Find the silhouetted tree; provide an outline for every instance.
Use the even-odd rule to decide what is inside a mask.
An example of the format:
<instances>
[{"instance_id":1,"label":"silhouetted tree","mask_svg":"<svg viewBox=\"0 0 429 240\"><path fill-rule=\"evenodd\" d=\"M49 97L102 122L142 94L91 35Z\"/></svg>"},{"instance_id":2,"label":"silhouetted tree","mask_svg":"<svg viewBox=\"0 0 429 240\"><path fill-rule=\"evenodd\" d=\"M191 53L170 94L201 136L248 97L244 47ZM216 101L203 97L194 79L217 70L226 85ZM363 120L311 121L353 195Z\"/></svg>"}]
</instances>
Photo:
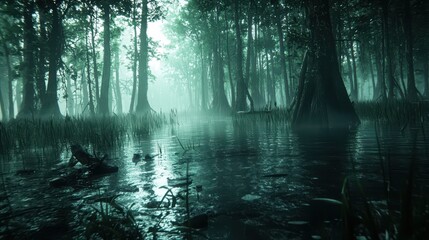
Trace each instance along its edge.
<instances>
[{"instance_id":1,"label":"silhouetted tree","mask_svg":"<svg viewBox=\"0 0 429 240\"><path fill-rule=\"evenodd\" d=\"M292 123L294 126L313 125L323 127L347 126L358 123L359 120L349 99L339 71L339 68L329 11L330 8L328 0L309 0L305 2L308 13L308 18L310 33L310 40L307 52L302 65L300 80L293 113Z\"/></svg>"}]
</instances>

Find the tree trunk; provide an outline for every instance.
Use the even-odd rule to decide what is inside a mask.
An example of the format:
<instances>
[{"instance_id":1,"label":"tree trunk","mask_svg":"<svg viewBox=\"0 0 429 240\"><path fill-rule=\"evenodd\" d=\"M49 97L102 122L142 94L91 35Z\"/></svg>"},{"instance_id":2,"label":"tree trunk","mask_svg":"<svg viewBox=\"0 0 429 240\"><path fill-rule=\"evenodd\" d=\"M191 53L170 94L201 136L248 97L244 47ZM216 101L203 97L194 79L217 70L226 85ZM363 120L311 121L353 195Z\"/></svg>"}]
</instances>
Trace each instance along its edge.
<instances>
[{"instance_id":1,"label":"tree trunk","mask_svg":"<svg viewBox=\"0 0 429 240\"><path fill-rule=\"evenodd\" d=\"M250 59L250 64L249 75L251 94L252 100L254 101L257 108L262 108L264 104L263 101L260 90L257 65L257 54L255 41L257 40L257 32L256 23L255 26L255 35L251 42L250 47L250 53L251 51ZM251 8L253 9L255 8L253 1L251 1ZM251 25L253 25L255 21L252 17L253 21L250 21Z\"/></svg>"},{"instance_id":2,"label":"tree trunk","mask_svg":"<svg viewBox=\"0 0 429 240\"><path fill-rule=\"evenodd\" d=\"M387 71L388 93L388 99L392 100L395 96L394 95L394 85L395 87L393 72L392 58L391 54L390 43L390 37L388 17L388 10L389 0L383 0L382 10L383 18L382 20L383 24L384 47L384 57L387 61L386 65Z\"/></svg>"},{"instance_id":3,"label":"tree trunk","mask_svg":"<svg viewBox=\"0 0 429 240\"><path fill-rule=\"evenodd\" d=\"M131 99L129 111L130 113L134 112L135 108L136 97L137 87L137 66L138 58L137 33L137 15L136 17L137 7L136 0L133 0L133 20L132 18L133 24L133 29L134 37L133 41L134 51L132 71L133 71L133 82Z\"/></svg>"},{"instance_id":4,"label":"tree trunk","mask_svg":"<svg viewBox=\"0 0 429 240\"><path fill-rule=\"evenodd\" d=\"M23 49L24 53L23 68L22 77L23 75L23 99L18 113L18 117L30 117L34 112L35 95L34 82L34 77L35 73L34 64L35 64L34 57L35 36L34 25L32 16L34 13L34 6L33 2L29 0L24 0L24 9L23 13L24 21L24 44Z\"/></svg>"},{"instance_id":5,"label":"tree trunk","mask_svg":"<svg viewBox=\"0 0 429 240\"><path fill-rule=\"evenodd\" d=\"M376 85L375 80L375 76L373 67L372 58L370 54L369 56L369 64L371 79L373 94L373 98L374 100Z\"/></svg>"},{"instance_id":6,"label":"tree trunk","mask_svg":"<svg viewBox=\"0 0 429 240\"><path fill-rule=\"evenodd\" d=\"M91 39L91 43L92 57L94 72L95 92L95 99L98 106L100 99L100 93L99 80L98 69L97 58L96 49L95 38L96 32L94 28L94 18L91 13L90 16L90 21Z\"/></svg>"},{"instance_id":7,"label":"tree trunk","mask_svg":"<svg viewBox=\"0 0 429 240\"><path fill-rule=\"evenodd\" d=\"M330 128L339 126L346 127L359 123L359 119L348 96L341 76L339 70L335 44L333 36L329 11L329 0L310 0L306 2L310 27L311 40L309 49L305 55L304 61L302 66L296 104L293 112L292 123L294 127L307 126L312 126L326 128Z\"/></svg>"},{"instance_id":8,"label":"tree trunk","mask_svg":"<svg viewBox=\"0 0 429 240\"><path fill-rule=\"evenodd\" d=\"M276 103L276 97L275 84L272 74L271 76L272 70L271 68L270 70L270 65L272 69L273 68L273 64L272 66L273 60L273 56L274 55L270 54L266 46L265 49L265 53L266 65L267 85L267 91L268 101L271 105L271 103ZM268 42L269 38L268 40L269 35L268 32L268 28L266 28L265 41ZM271 59L269 59L269 54L271 57Z\"/></svg>"},{"instance_id":9,"label":"tree trunk","mask_svg":"<svg viewBox=\"0 0 429 240\"><path fill-rule=\"evenodd\" d=\"M15 103L17 104L13 106L16 107L17 111L17 115L18 115L20 110L19 111L21 104L22 106L23 99L23 95L24 81L21 77L21 79L17 79L15 86ZM20 58L20 60L19 65L22 66L23 62L24 62L22 58Z\"/></svg>"},{"instance_id":10,"label":"tree trunk","mask_svg":"<svg viewBox=\"0 0 429 240\"><path fill-rule=\"evenodd\" d=\"M350 92L349 94L352 101L356 100L355 97L354 92L355 94L354 88L355 84L354 86L353 72L353 68L350 60L351 56L350 58L349 48L346 48L345 50L347 66L348 68L348 75L350 87L349 92Z\"/></svg>"},{"instance_id":11,"label":"tree trunk","mask_svg":"<svg viewBox=\"0 0 429 240\"><path fill-rule=\"evenodd\" d=\"M225 21L226 29L225 27L226 41L227 67L228 69L229 79L231 94L231 106L233 109L236 105L235 91L232 74L231 60L230 51L229 46L230 48L229 39L229 28L228 23L227 14L225 14Z\"/></svg>"},{"instance_id":12,"label":"tree trunk","mask_svg":"<svg viewBox=\"0 0 429 240\"><path fill-rule=\"evenodd\" d=\"M89 99L89 103L85 103L85 107L89 105L90 112L91 116L94 116L95 114L94 99L92 89L91 75L90 60L90 55L88 43L88 29L86 29L85 39L86 53L86 63L88 90Z\"/></svg>"},{"instance_id":13,"label":"tree trunk","mask_svg":"<svg viewBox=\"0 0 429 240\"><path fill-rule=\"evenodd\" d=\"M8 99L9 107L8 105L9 110L8 119L13 119L15 114L14 113L14 107L13 94L13 90L12 83L14 79L11 63L10 58L9 49L6 43L3 43L3 48L5 56L7 71L8 79L7 87L8 85Z\"/></svg>"},{"instance_id":14,"label":"tree trunk","mask_svg":"<svg viewBox=\"0 0 429 240\"><path fill-rule=\"evenodd\" d=\"M45 100L44 102L46 91L45 75L46 73L46 64L47 42L48 44L46 29L46 15L47 11L46 6L43 6L42 2L38 1L39 7L38 5L39 11L39 29L40 33L39 44L39 50L37 66L37 77L36 82L38 99L41 105L42 106L46 105Z\"/></svg>"},{"instance_id":15,"label":"tree trunk","mask_svg":"<svg viewBox=\"0 0 429 240\"><path fill-rule=\"evenodd\" d=\"M201 96L201 109L202 111L206 111L207 109L207 100L208 96L207 89L207 74L206 72L207 68L205 65L204 61L203 48L203 44L201 44Z\"/></svg>"},{"instance_id":16,"label":"tree trunk","mask_svg":"<svg viewBox=\"0 0 429 240\"><path fill-rule=\"evenodd\" d=\"M386 89L384 69L384 60L381 59L382 57L380 50L376 49L375 58L375 63L377 74L377 81L376 88L374 92L373 100L376 101L382 99L384 102L387 98Z\"/></svg>"},{"instance_id":17,"label":"tree trunk","mask_svg":"<svg viewBox=\"0 0 429 240\"><path fill-rule=\"evenodd\" d=\"M276 16L275 17L276 25L279 39L280 47L280 59L281 69L284 85L284 90L286 103L284 104L290 104L290 98L289 87L286 70L286 65L285 48L284 39L281 21L280 17L281 13L280 5L279 0L276 0L274 5L275 9Z\"/></svg>"},{"instance_id":18,"label":"tree trunk","mask_svg":"<svg viewBox=\"0 0 429 240\"><path fill-rule=\"evenodd\" d=\"M0 111L2 118L1 116L2 121L6 121L7 119L7 110L6 112L3 96L1 88L0 89ZM0 80L0 84L1 86L1 82Z\"/></svg>"},{"instance_id":19,"label":"tree trunk","mask_svg":"<svg viewBox=\"0 0 429 240\"><path fill-rule=\"evenodd\" d=\"M429 54L427 49L423 49L423 59L422 64L423 62L423 72L424 90L424 96L427 98L429 98Z\"/></svg>"},{"instance_id":20,"label":"tree trunk","mask_svg":"<svg viewBox=\"0 0 429 240\"><path fill-rule=\"evenodd\" d=\"M149 105L147 93L148 93L148 41L147 32L148 10L148 0L142 0L142 13L140 39L140 49L138 75L139 80L138 93L138 100L136 108L136 113L142 113L149 112L151 109L150 105Z\"/></svg>"},{"instance_id":21,"label":"tree trunk","mask_svg":"<svg viewBox=\"0 0 429 240\"><path fill-rule=\"evenodd\" d=\"M81 89L82 99L79 113L82 114L87 105L88 107L89 102L88 83L87 78L86 80L85 66L83 66L81 72Z\"/></svg>"},{"instance_id":22,"label":"tree trunk","mask_svg":"<svg viewBox=\"0 0 429 240\"><path fill-rule=\"evenodd\" d=\"M109 94L110 84L111 62L111 57L110 34L110 7L109 3L104 3L103 8L104 15L103 18L104 23L103 26L103 46L104 50L103 57L103 66L102 79L100 91L100 98L98 108L98 113L104 115L109 115Z\"/></svg>"},{"instance_id":23,"label":"tree trunk","mask_svg":"<svg viewBox=\"0 0 429 240\"><path fill-rule=\"evenodd\" d=\"M61 114L58 103L57 92L58 81L57 76L57 72L59 68L62 52L62 43L63 39L62 26L62 21L58 11L59 6L55 4L52 8L52 16L51 31L49 37L49 57L48 80L48 84L46 93L44 99L44 105L42 105L41 114L47 116L60 116Z\"/></svg>"},{"instance_id":24,"label":"tree trunk","mask_svg":"<svg viewBox=\"0 0 429 240\"><path fill-rule=\"evenodd\" d=\"M418 100L417 90L415 82L414 72L413 53L413 41L412 20L410 2L410 0L405 0L405 6L404 13L405 11L404 20L404 30L406 41L406 49L407 69L407 73L408 71L407 78L407 99L410 101L414 101Z\"/></svg>"},{"instance_id":25,"label":"tree trunk","mask_svg":"<svg viewBox=\"0 0 429 240\"><path fill-rule=\"evenodd\" d=\"M237 90L236 97L236 105L235 110L240 111L244 111L247 109L245 84L243 74L243 50L240 24L239 7L239 0L234 0L234 18L236 38L236 52L237 56L236 63Z\"/></svg>"},{"instance_id":26,"label":"tree trunk","mask_svg":"<svg viewBox=\"0 0 429 240\"><path fill-rule=\"evenodd\" d=\"M223 59L221 53L221 31L219 30L215 36L212 43L214 59L213 60L214 81L213 88L213 95L212 110L219 113L228 113L231 109L228 102L225 92L224 82L225 78ZM216 14L215 25L220 26L219 16L221 12L217 6L216 10Z\"/></svg>"},{"instance_id":27,"label":"tree trunk","mask_svg":"<svg viewBox=\"0 0 429 240\"><path fill-rule=\"evenodd\" d=\"M118 114L122 114L123 113L122 104L122 97L120 89L120 77L119 70L120 66L119 57L119 45L118 43L118 47L115 52L115 68L114 66L115 72L115 95L117 108L117 112Z\"/></svg>"},{"instance_id":28,"label":"tree trunk","mask_svg":"<svg viewBox=\"0 0 429 240\"><path fill-rule=\"evenodd\" d=\"M73 93L72 89L70 75L66 76L66 94L67 92L66 101L67 110L66 115L67 115L71 116L74 115L74 100Z\"/></svg>"},{"instance_id":29,"label":"tree trunk","mask_svg":"<svg viewBox=\"0 0 429 240\"><path fill-rule=\"evenodd\" d=\"M353 85L353 91L352 98L354 101L358 101L359 99L358 83L357 72L357 67L356 60L354 52L353 42L350 42L351 60L352 60L353 70L353 80L354 78Z\"/></svg>"}]
</instances>

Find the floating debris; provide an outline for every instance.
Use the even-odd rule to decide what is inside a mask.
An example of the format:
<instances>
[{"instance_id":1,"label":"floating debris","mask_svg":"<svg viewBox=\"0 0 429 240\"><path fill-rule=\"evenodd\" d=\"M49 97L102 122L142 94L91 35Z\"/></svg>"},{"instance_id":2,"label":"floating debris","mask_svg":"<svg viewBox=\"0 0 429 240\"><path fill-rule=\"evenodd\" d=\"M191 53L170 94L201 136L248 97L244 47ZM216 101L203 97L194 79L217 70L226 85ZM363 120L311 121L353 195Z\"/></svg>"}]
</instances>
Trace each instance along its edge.
<instances>
[{"instance_id":1,"label":"floating debris","mask_svg":"<svg viewBox=\"0 0 429 240\"><path fill-rule=\"evenodd\" d=\"M168 178L167 180L168 186L173 187L184 187L189 185L192 184L192 180L191 179L183 178L172 179Z\"/></svg>"},{"instance_id":2,"label":"floating debris","mask_svg":"<svg viewBox=\"0 0 429 240\"><path fill-rule=\"evenodd\" d=\"M159 155L159 154L152 155L146 154L144 160L146 161L150 161L154 159L155 157Z\"/></svg>"},{"instance_id":3,"label":"floating debris","mask_svg":"<svg viewBox=\"0 0 429 240\"><path fill-rule=\"evenodd\" d=\"M136 164L140 161L141 161L142 156L140 155L142 154L136 153L133 155L132 162L134 162Z\"/></svg>"},{"instance_id":4,"label":"floating debris","mask_svg":"<svg viewBox=\"0 0 429 240\"><path fill-rule=\"evenodd\" d=\"M257 195L247 194L241 198L242 200L247 201L253 201L261 198L261 197Z\"/></svg>"}]
</instances>

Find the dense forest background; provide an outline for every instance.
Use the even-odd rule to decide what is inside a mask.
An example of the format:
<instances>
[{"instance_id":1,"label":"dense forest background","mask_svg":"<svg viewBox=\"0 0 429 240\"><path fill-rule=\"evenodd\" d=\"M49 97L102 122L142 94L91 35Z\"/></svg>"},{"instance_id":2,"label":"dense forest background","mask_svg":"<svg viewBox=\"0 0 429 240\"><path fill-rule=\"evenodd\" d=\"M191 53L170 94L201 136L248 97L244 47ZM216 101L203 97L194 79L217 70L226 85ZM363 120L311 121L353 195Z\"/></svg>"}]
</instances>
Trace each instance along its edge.
<instances>
[{"instance_id":1,"label":"dense forest background","mask_svg":"<svg viewBox=\"0 0 429 240\"><path fill-rule=\"evenodd\" d=\"M339 95L333 101L345 101L338 83L324 83L325 87L308 90L306 78L313 73L320 75L315 69L324 69L323 65L338 65L339 76L332 75L344 84L351 103L362 101L389 101L397 99L416 101L429 99L429 2L424 0L316 0L270 0L192 0L186 1L162 0L1 0L0 7L0 115L3 121L17 117L40 116L83 115L87 116L146 112L153 111L147 94L152 94L157 101L170 101L176 108L200 111L227 112L278 108L302 108L310 91ZM148 36L151 27L161 27L166 40L162 43ZM160 74L154 74L151 63L157 61ZM165 80L164 89L155 83ZM294 115L301 115L297 109Z\"/></svg>"}]
</instances>

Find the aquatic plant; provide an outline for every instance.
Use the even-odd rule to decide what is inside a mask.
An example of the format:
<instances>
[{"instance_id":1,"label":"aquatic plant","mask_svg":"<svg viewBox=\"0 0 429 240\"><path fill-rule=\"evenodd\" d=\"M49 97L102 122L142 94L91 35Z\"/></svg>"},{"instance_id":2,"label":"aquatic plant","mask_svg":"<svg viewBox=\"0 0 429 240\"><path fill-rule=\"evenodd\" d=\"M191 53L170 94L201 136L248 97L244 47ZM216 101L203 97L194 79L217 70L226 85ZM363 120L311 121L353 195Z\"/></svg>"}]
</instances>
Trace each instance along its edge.
<instances>
[{"instance_id":1,"label":"aquatic plant","mask_svg":"<svg viewBox=\"0 0 429 240\"><path fill-rule=\"evenodd\" d=\"M13 150L36 148L34 147L64 149L73 144L78 143L85 145L90 145L98 149L105 149L111 147L117 147L121 145L125 137L133 137L138 138L146 136L167 122L163 114L150 113L145 115L129 115L97 117L93 118L81 117L52 118L44 119L40 118L36 119L18 119L0 124L0 153L6 153Z\"/></svg>"},{"instance_id":2,"label":"aquatic plant","mask_svg":"<svg viewBox=\"0 0 429 240\"><path fill-rule=\"evenodd\" d=\"M404 124L424 122L428 120L429 116L429 101L412 102L400 100L391 100L393 101L379 102L368 101L366 102L359 102L354 104L356 111L358 115L361 119L370 120L380 120L393 123L400 123Z\"/></svg>"},{"instance_id":3,"label":"aquatic plant","mask_svg":"<svg viewBox=\"0 0 429 240\"><path fill-rule=\"evenodd\" d=\"M144 239L144 235L141 231L133 215L132 210L133 204L126 208L120 205L115 201L116 197L110 199L110 201L99 201L99 207L92 206L93 210L94 210L88 218L85 231L85 236L87 239L91 239L96 236L100 237L103 239Z\"/></svg>"},{"instance_id":4,"label":"aquatic plant","mask_svg":"<svg viewBox=\"0 0 429 240\"><path fill-rule=\"evenodd\" d=\"M390 173L390 169L385 170L385 166L384 159L386 159L388 168L390 168L390 157L389 153L383 156L380 144L377 123L375 126L380 167L382 171L383 184L385 198L381 205L377 205L368 199L358 178L354 175L345 179L343 185L341 193L342 198L341 203L343 211L343 239L355 239L356 236L365 236L370 239L424 239L425 236L429 236L429 198L417 191L419 186L416 180L417 159L416 158L416 137L411 150L409 164L409 168L407 176L404 180L404 186L399 196L400 199L392 199L390 185L391 178ZM349 191L351 187L350 180L351 178L355 179L356 185L360 194L360 199L351 199ZM426 142L423 125L421 124L424 141ZM395 208L393 202L400 202L399 207Z\"/></svg>"}]
</instances>

